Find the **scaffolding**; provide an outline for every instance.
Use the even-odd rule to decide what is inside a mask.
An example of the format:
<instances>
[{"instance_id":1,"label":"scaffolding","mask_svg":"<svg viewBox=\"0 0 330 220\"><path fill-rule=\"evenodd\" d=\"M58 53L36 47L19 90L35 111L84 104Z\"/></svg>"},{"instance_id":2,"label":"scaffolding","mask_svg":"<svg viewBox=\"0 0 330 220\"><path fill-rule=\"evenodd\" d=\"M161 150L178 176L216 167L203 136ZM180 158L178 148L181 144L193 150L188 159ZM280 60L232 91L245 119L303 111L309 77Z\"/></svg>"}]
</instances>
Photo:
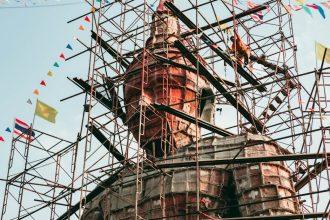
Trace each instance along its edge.
<instances>
[{"instance_id":1,"label":"scaffolding","mask_svg":"<svg viewBox=\"0 0 330 220\"><path fill-rule=\"evenodd\" d=\"M329 147L330 139L329 111L330 72L324 61L303 74L299 71L296 57L297 47L294 36L292 18L283 1L273 0L251 7L225 0L191 1L163 1L163 8L157 9L158 1L127 0L123 1L85 1L93 10L69 21L74 22L85 16L92 16L91 43L86 43L77 38L83 50L67 59L67 61L89 52L89 68L86 78L70 78L73 84L83 91L62 100L85 94L82 122L75 141L68 141L35 129L36 137L30 142L18 137L13 139L10 153L1 219L81 219L101 197L111 196L131 205L134 215L125 218L130 219L158 219L147 217L143 199L147 179L159 174L158 193L161 219L175 219L179 216L168 216L167 209L168 200L165 190L169 176L175 176L173 169L187 169L196 182L195 193L187 193L187 198L194 198L192 208L182 214L183 219L220 219L208 214L213 211L203 206L200 181L207 167L224 166L224 172L237 165L266 163L271 162L285 164L289 171L295 194L267 198L261 201L239 204L226 204L222 209L245 207L255 204L295 198L299 204L297 213L287 214L276 213L270 216L230 217L225 219L329 219L330 207ZM161 98L161 102L151 102L148 93L152 70L160 66L167 68L176 68L196 74L195 93L193 97L185 98L175 103L170 93L173 79L166 71L161 72ZM230 138L247 133L269 137L242 145L237 154L226 158L208 159L205 155L221 153L227 149L219 149L205 153L202 140L218 137ZM286 154L242 157L240 153L251 146L275 143L281 146ZM239 64L240 55L231 49L231 35L238 34L251 50L250 63L246 66ZM168 29L170 13L178 19L181 31L175 40L171 41L171 36L157 36L164 41L148 38L161 27ZM128 85L136 74L141 78L135 90L139 98L127 100ZM187 155L178 153L182 147L178 142L178 133L182 140L188 140L184 145L194 145L190 161L183 160ZM215 111L204 117L201 104L213 99ZM132 197L125 196L114 187L133 184ZM102 214L105 219L113 219L110 209L105 209ZM175 120L179 120L184 129L173 131ZM197 106L193 113L187 113L186 106ZM211 89L212 93L199 89L205 84ZM22 165L19 170L13 169L13 163ZM157 45L157 49L150 49L149 44ZM156 119L158 127L151 126ZM112 201L103 198L104 203ZM101 205L109 208L109 203ZM156 145L162 150L155 150Z\"/></svg>"}]
</instances>

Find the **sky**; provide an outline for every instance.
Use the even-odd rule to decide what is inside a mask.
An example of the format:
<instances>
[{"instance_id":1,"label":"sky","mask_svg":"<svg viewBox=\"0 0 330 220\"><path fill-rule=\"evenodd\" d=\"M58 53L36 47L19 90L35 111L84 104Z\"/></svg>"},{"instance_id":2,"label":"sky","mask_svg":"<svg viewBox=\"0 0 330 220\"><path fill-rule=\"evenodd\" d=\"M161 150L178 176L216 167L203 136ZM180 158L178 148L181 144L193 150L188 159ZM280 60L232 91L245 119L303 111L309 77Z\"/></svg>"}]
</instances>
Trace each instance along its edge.
<instances>
[{"instance_id":1,"label":"sky","mask_svg":"<svg viewBox=\"0 0 330 220\"><path fill-rule=\"evenodd\" d=\"M0 0L0 53L0 93L1 97L0 108L0 136L4 136L5 142L0 143L0 168L0 178L5 178L9 152L11 135L4 130L8 127L12 129L14 117L32 123L36 95L31 94L35 88L41 92L38 98L57 109L59 113L56 124L49 123L37 117L34 126L39 129L73 141L80 127L82 111L83 97L81 96L63 102L59 100L81 91L69 81L66 77L86 77L88 67L88 58L87 54L67 62L60 61L59 55L63 52L67 57L84 49L73 38L77 37L88 43L89 32L78 30L79 26L83 25L87 30L90 24L82 19L67 25L67 21L89 11L90 7L83 3L50 7L3 8L9 4L3 4L4 0ZM327 18L323 19L315 10L312 17L303 11L295 12L293 16L295 38L298 48L297 56L300 73L311 70L315 67L314 42L317 41L330 47L330 10L325 10ZM0 195L3 195L4 184L0 180ZM50 69L56 75L50 78L46 75ZM47 84L46 88L40 86L41 80L45 80ZM73 47L73 51L66 49L67 43ZM54 62L59 62L60 68L53 67ZM50 2L58 5L61 1L48 0ZM32 99L33 105L26 104L28 99ZM321 1L306 1L311 3Z\"/></svg>"}]
</instances>

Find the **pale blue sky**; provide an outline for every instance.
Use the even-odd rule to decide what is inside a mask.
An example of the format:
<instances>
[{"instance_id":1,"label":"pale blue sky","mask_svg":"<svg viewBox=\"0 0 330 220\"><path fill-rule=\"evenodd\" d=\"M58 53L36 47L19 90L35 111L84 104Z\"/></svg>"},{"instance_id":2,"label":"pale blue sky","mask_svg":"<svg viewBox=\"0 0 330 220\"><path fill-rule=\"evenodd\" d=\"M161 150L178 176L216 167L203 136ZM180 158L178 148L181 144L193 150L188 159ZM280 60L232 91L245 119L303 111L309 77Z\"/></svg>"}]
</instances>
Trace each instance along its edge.
<instances>
[{"instance_id":1,"label":"pale blue sky","mask_svg":"<svg viewBox=\"0 0 330 220\"><path fill-rule=\"evenodd\" d=\"M79 25L89 26L83 19L70 24L65 22L91 9L85 4L76 4L68 6L9 9L0 8L0 74L1 78L0 85L1 102L0 107L0 136L4 136L6 143L0 143L0 166L4 169L0 169L0 177L5 179L11 135L5 132L6 127L12 128L14 118L17 117L27 122L32 122L34 107L25 102L30 98L35 103L35 97L32 93L36 87L41 93L38 98L59 110L56 124L49 123L37 118L35 124L37 128L59 136L73 140L75 137L80 125L82 101L82 96L62 103L58 100L80 91L65 77L72 77L76 76L85 77L87 73L88 58L87 54L69 62L64 62L59 59L60 52L64 52L67 57L83 49L72 37L76 36L88 43L89 32L78 30ZM315 10L312 18L302 10L293 14L295 36L298 47L298 63L300 72L311 70L315 67L314 44L316 40L330 47L330 10L325 9L327 19L323 19ZM47 88L42 88L39 84L41 80L46 80ZM50 78L46 75L51 69L56 75ZM69 43L73 46L73 52L64 47ZM54 61L59 61L60 68L53 68ZM3 193L3 182L0 182L0 192ZM311 2L321 2L319 1L307 1Z\"/></svg>"}]
</instances>

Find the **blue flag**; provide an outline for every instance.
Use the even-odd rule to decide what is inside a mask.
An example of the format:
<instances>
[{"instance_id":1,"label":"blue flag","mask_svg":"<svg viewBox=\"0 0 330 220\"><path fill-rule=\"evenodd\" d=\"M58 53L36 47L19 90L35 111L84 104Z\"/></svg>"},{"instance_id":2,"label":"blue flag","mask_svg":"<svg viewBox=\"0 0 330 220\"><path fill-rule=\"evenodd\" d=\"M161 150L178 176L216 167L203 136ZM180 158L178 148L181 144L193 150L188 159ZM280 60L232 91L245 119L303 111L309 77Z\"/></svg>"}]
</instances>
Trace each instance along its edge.
<instances>
[{"instance_id":1,"label":"blue flag","mask_svg":"<svg viewBox=\"0 0 330 220\"><path fill-rule=\"evenodd\" d=\"M73 49L70 44L67 44L66 48L72 50L73 50Z\"/></svg>"},{"instance_id":2,"label":"blue flag","mask_svg":"<svg viewBox=\"0 0 330 220\"><path fill-rule=\"evenodd\" d=\"M9 132L10 134L11 132L11 130L8 126L5 131Z\"/></svg>"}]
</instances>

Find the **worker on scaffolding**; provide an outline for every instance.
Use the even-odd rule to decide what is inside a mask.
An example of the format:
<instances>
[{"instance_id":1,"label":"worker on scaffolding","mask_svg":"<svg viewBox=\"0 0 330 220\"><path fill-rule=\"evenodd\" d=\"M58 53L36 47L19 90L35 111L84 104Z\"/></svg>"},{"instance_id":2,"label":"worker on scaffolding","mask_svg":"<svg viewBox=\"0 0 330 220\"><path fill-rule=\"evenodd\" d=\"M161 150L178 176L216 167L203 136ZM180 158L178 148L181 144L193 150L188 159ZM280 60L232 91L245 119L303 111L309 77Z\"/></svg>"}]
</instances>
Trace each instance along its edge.
<instances>
[{"instance_id":1,"label":"worker on scaffolding","mask_svg":"<svg viewBox=\"0 0 330 220\"><path fill-rule=\"evenodd\" d=\"M237 56L237 61L241 66L245 65L245 66L249 64L251 53L251 48L243 42L239 35L238 35L236 31L234 31L234 35L229 39L232 41L231 52Z\"/></svg>"}]
</instances>

